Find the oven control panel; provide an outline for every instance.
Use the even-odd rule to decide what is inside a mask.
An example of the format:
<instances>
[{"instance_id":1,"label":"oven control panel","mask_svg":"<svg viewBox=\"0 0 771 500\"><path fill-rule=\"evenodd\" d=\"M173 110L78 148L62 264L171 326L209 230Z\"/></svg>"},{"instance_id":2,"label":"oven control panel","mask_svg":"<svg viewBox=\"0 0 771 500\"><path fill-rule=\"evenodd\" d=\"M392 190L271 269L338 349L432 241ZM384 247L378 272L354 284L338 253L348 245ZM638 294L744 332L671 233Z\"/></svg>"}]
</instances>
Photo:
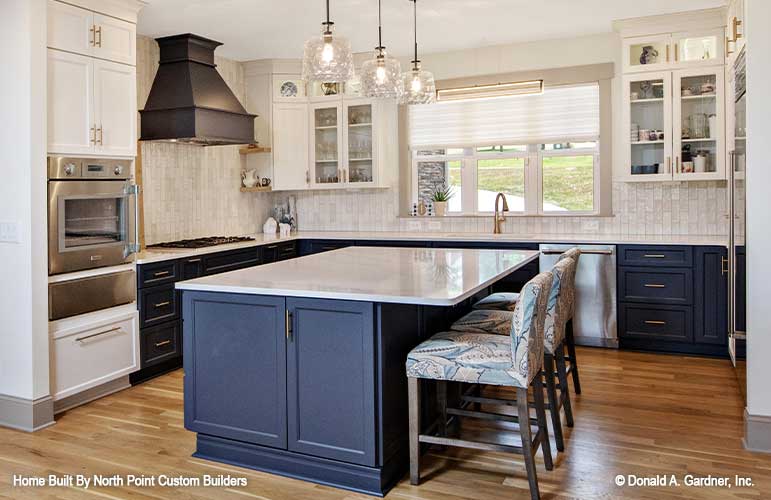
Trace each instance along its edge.
<instances>
[{"instance_id":1,"label":"oven control panel","mask_svg":"<svg viewBox=\"0 0 771 500\"><path fill-rule=\"evenodd\" d=\"M80 179L108 179L125 180L131 178L131 168L132 160L85 158L53 157L48 157L48 178L51 180Z\"/></svg>"}]
</instances>

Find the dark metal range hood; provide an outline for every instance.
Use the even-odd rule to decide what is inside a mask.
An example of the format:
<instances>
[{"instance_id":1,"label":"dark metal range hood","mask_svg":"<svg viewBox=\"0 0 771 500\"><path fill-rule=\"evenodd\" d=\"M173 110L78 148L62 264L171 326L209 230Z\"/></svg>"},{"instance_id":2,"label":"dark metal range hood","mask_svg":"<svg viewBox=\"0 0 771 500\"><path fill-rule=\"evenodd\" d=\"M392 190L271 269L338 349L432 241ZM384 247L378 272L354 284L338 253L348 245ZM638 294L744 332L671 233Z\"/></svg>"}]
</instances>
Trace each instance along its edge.
<instances>
[{"instance_id":1,"label":"dark metal range hood","mask_svg":"<svg viewBox=\"0 0 771 500\"><path fill-rule=\"evenodd\" d=\"M141 120L141 141L165 141L189 143L204 146L246 144L254 142L254 115L248 114L217 71L214 62L214 51L221 43L191 34L180 34L156 39L160 49L159 67L144 109L140 110Z\"/></svg>"}]
</instances>

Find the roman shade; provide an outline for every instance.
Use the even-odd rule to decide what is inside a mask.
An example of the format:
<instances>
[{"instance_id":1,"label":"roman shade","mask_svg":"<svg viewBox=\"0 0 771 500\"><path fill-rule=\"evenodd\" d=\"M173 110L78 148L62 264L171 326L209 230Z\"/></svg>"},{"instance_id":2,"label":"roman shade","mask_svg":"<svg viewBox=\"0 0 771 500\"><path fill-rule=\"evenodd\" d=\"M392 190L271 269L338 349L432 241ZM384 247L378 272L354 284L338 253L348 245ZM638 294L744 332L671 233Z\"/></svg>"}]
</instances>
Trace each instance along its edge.
<instances>
[{"instance_id":1,"label":"roman shade","mask_svg":"<svg viewBox=\"0 0 771 500\"><path fill-rule=\"evenodd\" d=\"M474 146L594 141L600 138L600 95L598 82L575 85L546 87L542 94L436 103L429 106L410 106L408 110L409 145L412 150L422 147L467 147Z\"/></svg>"}]
</instances>

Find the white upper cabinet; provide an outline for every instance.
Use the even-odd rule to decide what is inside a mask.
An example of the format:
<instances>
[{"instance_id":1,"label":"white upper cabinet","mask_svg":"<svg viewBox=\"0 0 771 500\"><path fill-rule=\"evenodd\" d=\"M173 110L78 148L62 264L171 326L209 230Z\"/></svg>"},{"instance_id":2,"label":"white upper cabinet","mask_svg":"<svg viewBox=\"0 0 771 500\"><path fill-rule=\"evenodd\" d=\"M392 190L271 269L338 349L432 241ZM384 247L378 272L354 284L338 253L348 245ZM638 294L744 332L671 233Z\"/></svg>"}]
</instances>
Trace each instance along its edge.
<instances>
[{"instance_id":1,"label":"white upper cabinet","mask_svg":"<svg viewBox=\"0 0 771 500\"><path fill-rule=\"evenodd\" d=\"M745 0L730 0L727 11L725 46L726 52L726 57L731 65L746 44L745 27Z\"/></svg>"},{"instance_id":2,"label":"white upper cabinet","mask_svg":"<svg viewBox=\"0 0 771 500\"><path fill-rule=\"evenodd\" d=\"M136 28L135 24L109 16L93 12L89 10L62 3L56 0L48 0L48 47L54 49L61 50L131 65L136 65Z\"/></svg>"},{"instance_id":3,"label":"white upper cabinet","mask_svg":"<svg viewBox=\"0 0 771 500\"><path fill-rule=\"evenodd\" d=\"M308 109L305 103L297 103L281 102L273 105L273 146L272 150L273 158L273 190L300 190L309 188L308 139Z\"/></svg>"},{"instance_id":4,"label":"white upper cabinet","mask_svg":"<svg viewBox=\"0 0 771 500\"><path fill-rule=\"evenodd\" d=\"M724 57L723 29L713 29L711 30L682 32L623 38L623 51L624 73L630 73L666 70L708 65L721 64Z\"/></svg>"},{"instance_id":5,"label":"white upper cabinet","mask_svg":"<svg viewBox=\"0 0 771 500\"><path fill-rule=\"evenodd\" d=\"M47 27L47 37L48 47L84 55L91 55L94 44L94 31L93 12L54 0L49 0L48 4Z\"/></svg>"},{"instance_id":6,"label":"white upper cabinet","mask_svg":"<svg viewBox=\"0 0 771 500\"><path fill-rule=\"evenodd\" d=\"M132 66L94 59L94 112L96 128L96 153L111 156L134 156L136 152L136 117L137 113L136 88L136 69Z\"/></svg>"},{"instance_id":7,"label":"white upper cabinet","mask_svg":"<svg viewBox=\"0 0 771 500\"><path fill-rule=\"evenodd\" d=\"M95 40L93 56L99 58L131 65L136 65L136 26L131 23L111 17L99 14L94 14L95 35Z\"/></svg>"},{"instance_id":8,"label":"white upper cabinet","mask_svg":"<svg viewBox=\"0 0 771 500\"><path fill-rule=\"evenodd\" d=\"M93 60L89 57L48 49L48 86L47 109L48 153L77 154L94 153L95 132L93 102Z\"/></svg>"}]
</instances>

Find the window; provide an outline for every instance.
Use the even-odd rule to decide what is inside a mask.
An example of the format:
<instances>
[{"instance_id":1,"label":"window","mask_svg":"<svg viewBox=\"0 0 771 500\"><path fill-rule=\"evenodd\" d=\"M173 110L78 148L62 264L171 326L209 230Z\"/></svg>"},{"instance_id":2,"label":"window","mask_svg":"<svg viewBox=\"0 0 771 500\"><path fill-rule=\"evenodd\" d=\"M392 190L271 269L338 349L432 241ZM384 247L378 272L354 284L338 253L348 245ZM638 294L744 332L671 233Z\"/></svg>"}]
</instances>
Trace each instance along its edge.
<instances>
[{"instance_id":1,"label":"window","mask_svg":"<svg viewBox=\"0 0 771 500\"><path fill-rule=\"evenodd\" d=\"M430 106L414 106L409 108L410 144L412 158L413 201L429 201L436 190L451 187L454 194L448 205L449 213L457 215L487 214L493 212L496 195L502 192L506 197L510 212L523 215L578 214L598 214L599 158L599 93L597 84L548 88L541 95L440 103Z\"/></svg>"}]
</instances>

